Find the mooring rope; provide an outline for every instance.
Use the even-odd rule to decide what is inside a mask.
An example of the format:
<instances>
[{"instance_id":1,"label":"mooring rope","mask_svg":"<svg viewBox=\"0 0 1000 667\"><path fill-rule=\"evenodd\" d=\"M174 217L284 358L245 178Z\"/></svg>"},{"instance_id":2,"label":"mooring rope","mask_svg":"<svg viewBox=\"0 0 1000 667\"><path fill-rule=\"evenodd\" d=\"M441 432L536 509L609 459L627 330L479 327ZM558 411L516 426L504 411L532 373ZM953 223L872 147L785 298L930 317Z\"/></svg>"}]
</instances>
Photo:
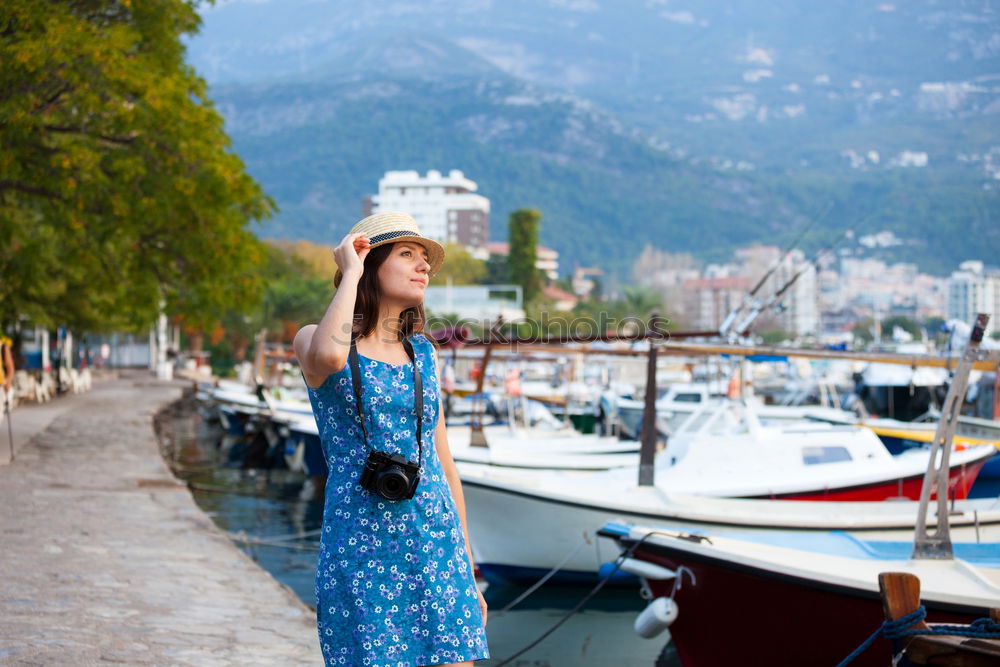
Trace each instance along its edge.
<instances>
[{"instance_id":1,"label":"mooring rope","mask_svg":"<svg viewBox=\"0 0 1000 667\"><path fill-rule=\"evenodd\" d=\"M634 543L625 551L620 554L609 573L602 578L573 608L548 629L532 642L517 652L496 665L496 667L503 667L533 648L550 635L576 613L600 591L611 579L625 561L633 555L637 548L656 532L651 530Z\"/></svg>"},{"instance_id":2,"label":"mooring rope","mask_svg":"<svg viewBox=\"0 0 1000 667\"><path fill-rule=\"evenodd\" d=\"M839 663L836 667L844 667L849 664L859 656L882 634L889 640L921 635L949 635L966 636L972 638L1000 638L1000 623L995 622L988 618L980 618L967 625L954 625L936 624L929 628L910 628L926 618L926 607L922 604L914 611L894 621L886 621L845 659Z\"/></svg>"},{"instance_id":3,"label":"mooring rope","mask_svg":"<svg viewBox=\"0 0 1000 667\"><path fill-rule=\"evenodd\" d=\"M560 570L579 552L581 548L587 544L589 540L585 537L574 549L546 574L520 595L496 613L490 614L491 618L496 618L514 607L535 592Z\"/></svg>"}]
</instances>

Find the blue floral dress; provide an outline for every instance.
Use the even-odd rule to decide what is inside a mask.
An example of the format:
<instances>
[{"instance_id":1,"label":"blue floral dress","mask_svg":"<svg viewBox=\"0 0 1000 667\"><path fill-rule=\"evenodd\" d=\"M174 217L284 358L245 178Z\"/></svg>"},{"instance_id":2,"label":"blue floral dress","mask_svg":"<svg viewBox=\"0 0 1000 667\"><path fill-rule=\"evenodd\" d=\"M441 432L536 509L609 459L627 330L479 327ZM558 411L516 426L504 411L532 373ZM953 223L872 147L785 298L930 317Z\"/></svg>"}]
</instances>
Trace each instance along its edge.
<instances>
[{"instance_id":1,"label":"blue floral dress","mask_svg":"<svg viewBox=\"0 0 1000 667\"><path fill-rule=\"evenodd\" d=\"M412 500L389 501L362 488L358 483L368 452L360 429L349 364L309 394L329 470L316 582L319 639L326 665L414 667L489 658L484 624L458 513L436 451L434 435L439 411L439 395L431 342L418 333L411 340L423 384L423 457L419 484ZM364 416L371 447L417 461L412 364L391 364L360 356Z\"/></svg>"}]
</instances>

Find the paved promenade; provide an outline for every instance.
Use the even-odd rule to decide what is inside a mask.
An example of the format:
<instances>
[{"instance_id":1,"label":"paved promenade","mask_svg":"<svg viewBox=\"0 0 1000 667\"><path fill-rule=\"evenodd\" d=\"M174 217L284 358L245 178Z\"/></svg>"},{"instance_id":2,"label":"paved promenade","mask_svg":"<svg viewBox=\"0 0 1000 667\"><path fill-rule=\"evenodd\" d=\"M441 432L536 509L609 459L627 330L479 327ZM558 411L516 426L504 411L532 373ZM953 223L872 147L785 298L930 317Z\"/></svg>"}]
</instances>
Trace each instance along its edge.
<instances>
[{"instance_id":1,"label":"paved promenade","mask_svg":"<svg viewBox=\"0 0 1000 667\"><path fill-rule=\"evenodd\" d=\"M57 398L46 413L26 418L27 407L13 411L14 427L20 443L13 463L0 464L0 665L321 665L313 613L292 593L231 544L195 504L185 486L176 481L159 455L151 420L158 408L180 396L180 384L155 382L148 374L138 373L131 377L97 382L90 393ZM8 447L5 423L1 445Z\"/></svg>"}]
</instances>

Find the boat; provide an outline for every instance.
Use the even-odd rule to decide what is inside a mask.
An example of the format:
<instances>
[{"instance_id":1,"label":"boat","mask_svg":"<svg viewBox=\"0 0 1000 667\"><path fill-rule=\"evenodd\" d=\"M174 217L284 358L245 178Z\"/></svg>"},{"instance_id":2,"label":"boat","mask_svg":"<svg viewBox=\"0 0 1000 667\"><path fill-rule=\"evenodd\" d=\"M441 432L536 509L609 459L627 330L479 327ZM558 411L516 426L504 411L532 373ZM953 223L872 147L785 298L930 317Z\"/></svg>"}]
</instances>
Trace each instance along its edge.
<instances>
[{"instance_id":1,"label":"boat","mask_svg":"<svg viewBox=\"0 0 1000 667\"><path fill-rule=\"evenodd\" d=\"M878 586L878 574L890 570L917 575L923 584L923 600L930 621L966 624L985 615L1000 599L1000 542L954 543L955 558L946 560L912 560L913 541L864 539L841 531L805 535L791 531L760 532L744 538L728 537L716 532L689 533L655 528L606 524L599 532L641 565L622 564L625 570L640 573L653 598L671 599L676 617L668 628L682 663L707 667L741 664L835 664L847 656L884 621ZM891 661L888 649L866 651L853 665L886 665ZM746 613L766 604L762 613ZM726 613L738 606L744 613ZM722 630L726 641L719 641Z\"/></svg>"},{"instance_id":2,"label":"boat","mask_svg":"<svg viewBox=\"0 0 1000 667\"><path fill-rule=\"evenodd\" d=\"M891 634L902 634L899 638L891 637L893 656L904 656L913 664L936 664L949 663L960 664L966 667L990 667L1000 664L1000 608L995 607L990 610L989 619L978 619L972 626L930 625L925 622L926 611L921 604L920 579L910 573L886 572L879 575L880 596L887 623L880 633L889 636L888 628L892 628ZM865 650L860 646L857 652ZM990 634L992 639L983 635Z\"/></svg>"},{"instance_id":3,"label":"boat","mask_svg":"<svg viewBox=\"0 0 1000 667\"><path fill-rule=\"evenodd\" d=\"M894 457L871 430L854 426L837 426L826 423L788 423L778 426L764 426L751 401L728 400L715 405L709 404L692 414L667 443L665 451L657 458L657 482L672 491L716 496L805 500L876 501L891 498L918 499L922 477L928 465L929 451L925 448L912 448ZM953 454L948 488L950 497L965 498L985 460L995 453L992 444L958 448Z\"/></svg>"},{"instance_id":4,"label":"boat","mask_svg":"<svg viewBox=\"0 0 1000 667\"><path fill-rule=\"evenodd\" d=\"M913 499L882 502L886 497L914 496L930 457L926 449L892 458L872 431L858 427L842 427L818 424L734 434L732 429L741 406L735 402L722 410L694 414L691 429L700 441L686 441L677 435L654 460L655 483L640 487L638 463L607 470L539 469L456 460L471 521L469 530L480 568L488 578L529 581L547 572L583 540L593 541L595 527L612 520L641 524L652 521L682 530L720 527L755 529L764 527L809 530L881 531L880 537L911 538L917 509ZM955 500L956 525L970 533L977 526L1000 542L1000 500ZM977 467L994 452L990 446L951 452L949 497L963 496L974 480ZM581 550L566 563L558 578L570 581L592 581L601 563L600 547ZM562 459L573 464L595 455L579 454ZM717 425L722 435L711 434ZM541 449L534 455L543 462ZM841 460L845 451L852 460Z\"/></svg>"},{"instance_id":5,"label":"boat","mask_svg":"<svg viewBox=\"0 0 1000 667\"><path fill-rule=\"evenodd\" d=\"M905 421L915 421L933 411L942 398L948 377L948 372L944 368L911 367L878 363L871 363L859 375L856 391L867 413L873 416L893 418ZM898 354L909 354L916 355L929 353L926 344L917 342L900 344L894 352Z\"/></svg>"},{"instance_id":6,"label":"boat","mask_svg":"<svg viewBox=\"0 0 1000 667\"><path fill-rule=\"evenodd\" d=\"M488 580L531 583L559 565L556 580L571 583L595 582L601 565L616 555L605 541L595 539L597 528L610 521L640 525L657 525L684 532L723 530L736 535L763 530L790 530L806 534L839 530L861 539L886 540L912 540L918 512L917 501L847 502L824 501L790 502L782 500L736 499L673 493L659 485L640 486L634 482L616 487L592 482L601 473L536 471L458 462L468 514L470 536L477 565ZM951 524L955 538L967 541L1000 542L1000 499L971 499L952 502Z\"/></svg>"},{"instance_id":7,"label":"boat","mask_svg":"<svg viewBox=\"0 0 1000 667\"><path fill-rule=\"evenodd\" d=\"M921 580L923 601L929 620L966 625L987 615L1000 598L1000 541L979 531L978 515L973 541L967 531L951 530L952 512L946 497L938 496L933 511L930 503L935 486L940 489L946 480L951 443L970 370L988 318L981 314L947 395L920 493L912 540L887 539L840 532L805 534L791 530L750 532L741 536L720 531L678 531L671 527L642 527L605 524L600 531L623 551L613 568L636 574L652 602L636 621L636 632L648 638L669 627L682 662L708 667L736 664L832 664L849 657L855 665L896 664L895 656L860 650L874 631L882 626L883 610L878 583L887 571L912 575ZM726 615L724 641L719 641L720 616L735 603L766 600L767 613ZM933 514L934 532L930 532L928 517ZM948 661L934 664L968 664Z\"/></svg>"},{"instance_id":8,"label":"boat","mask_svg":"<svg viewBox=\"0 0 1000 667\"><path fill-rule=\"evenodd\" d=\"M869 419L859 423L873 431L893 454L900 453L914 447L924 447L933 441L937 425L936 422L905 422L889 419ZM992 445L1000 450L1000 422L963 416L957 420L956 431L953 442L961 446ZM985 462L979 474L980 479L1000 479L1000 451Z\"/></svg>"}]
</instances>

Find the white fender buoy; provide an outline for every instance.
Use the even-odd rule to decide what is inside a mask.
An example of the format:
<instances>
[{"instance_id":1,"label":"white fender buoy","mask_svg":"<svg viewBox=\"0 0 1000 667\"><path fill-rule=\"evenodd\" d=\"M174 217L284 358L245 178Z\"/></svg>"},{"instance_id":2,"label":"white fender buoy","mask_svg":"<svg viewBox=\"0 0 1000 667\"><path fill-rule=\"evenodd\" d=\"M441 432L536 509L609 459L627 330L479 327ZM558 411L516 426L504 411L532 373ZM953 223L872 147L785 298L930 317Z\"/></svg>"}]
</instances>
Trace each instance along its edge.
<instances>
[{"instance_id":1,"label":"white fender buoy","mask_svg":"<svg viewBox=\"0 0 1000 667\"><path fill-rule=\"evenodd\" d=\"M637 635L646 639L654 638L662 632L675 621L679 614L679 609L677 604L672 598L660 597L649 603L636 619L634 629Z\"/></svg>"},{"instance_id":2,"label":"white fender buoy","mask_svg":"<svg viewBox=\"0 0 1000 667\"><path fill-rule=\"evenodd\" d=\"M674 571L662 566L642 560L634 558L625 558L619 566L620 570L630 573L645 579L654 580L661 580L672 579L677 575Z\"/></svg>"}]
</instances>

